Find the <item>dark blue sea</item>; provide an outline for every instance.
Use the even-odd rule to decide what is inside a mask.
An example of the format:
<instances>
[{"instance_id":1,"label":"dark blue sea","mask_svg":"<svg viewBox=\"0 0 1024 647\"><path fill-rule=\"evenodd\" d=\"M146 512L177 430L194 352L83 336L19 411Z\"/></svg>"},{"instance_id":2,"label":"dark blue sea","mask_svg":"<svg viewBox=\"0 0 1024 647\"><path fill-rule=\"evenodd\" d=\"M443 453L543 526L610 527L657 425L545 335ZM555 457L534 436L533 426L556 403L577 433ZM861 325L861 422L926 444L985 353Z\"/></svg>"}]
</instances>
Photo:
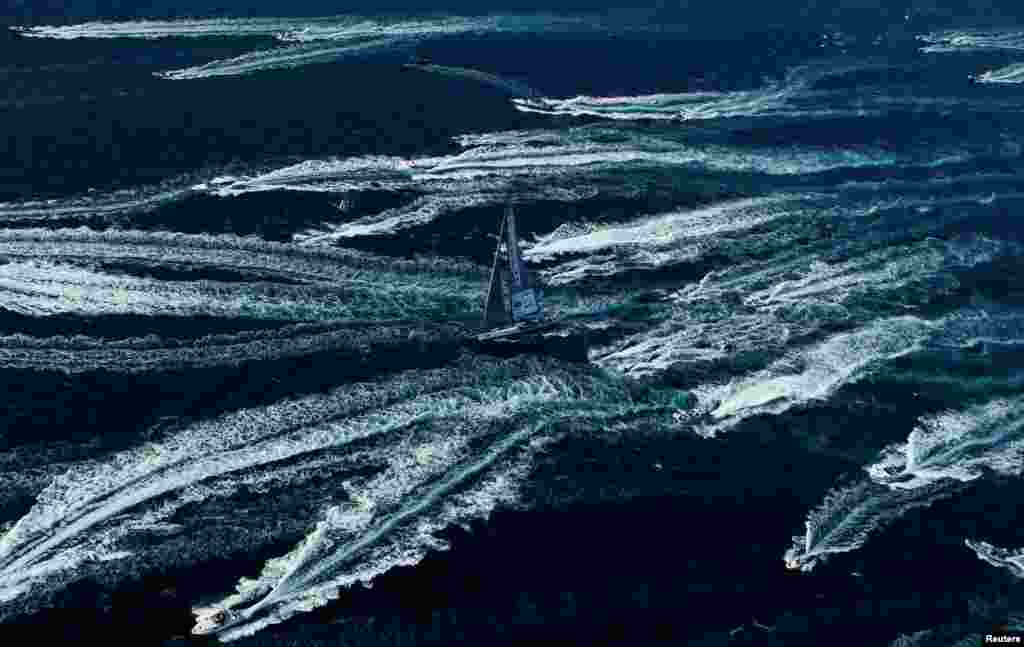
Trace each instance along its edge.
<instances>
[{"instance_id":1,"label":"dark blue sea","mask_svg":"<svg viewBox=\"0 0 1024 647\"><path fill-rule=\"evenodd\" d=\"M332 2L140 4L83 1L13 3L0 20L0 633L4 644L289 645L982 645L985 634L1024 632L1024 488L1024 11L1014 1L662 2L616 9L587 3L335 6ZM471 341L503 213L515 207L524 261L543 291L547 317L588 329L586 363L542 352L493 352Z\"/></svg>"}]
</instances>

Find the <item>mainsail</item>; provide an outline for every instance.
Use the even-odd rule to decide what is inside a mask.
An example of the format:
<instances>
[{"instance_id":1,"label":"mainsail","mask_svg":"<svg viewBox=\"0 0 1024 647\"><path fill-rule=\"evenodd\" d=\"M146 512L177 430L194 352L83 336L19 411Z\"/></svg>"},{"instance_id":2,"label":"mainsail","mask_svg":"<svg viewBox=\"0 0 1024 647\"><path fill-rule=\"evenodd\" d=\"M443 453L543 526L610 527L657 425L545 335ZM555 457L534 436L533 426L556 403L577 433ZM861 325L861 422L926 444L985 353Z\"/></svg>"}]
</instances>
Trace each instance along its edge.
<instances>
[{"instance_id":1,"label":"mainsail","mask_svg":"<svg viewBox=\"0 0 1024 647\"><path fill-rule=\"evenodd\" d=\"M514 212L511 206L507 206L505 219L507 223L509 258L511 278L510 297L512 315L513 321L538 321L543 319L543 305L540 291L532 287L529 276L519 250Z\"/></svg>"},{"instance_id":2,"label":"mainsail","mask_svg":"<svg viewBox=\"0 0 1024 647\"><path fill-rule=\"evenodd\" d=\"M540 290L532 286L528 273L519 250L515 222L515 215L512 207L506 207L505 214L502 219L484 307L484 323L488 328L514 321L539 321L543 319L543 302ZM510 307L505 306L502 285L502 275L499 262L502 242L506 243L509 260L509 285Z\"/></svg>"},{"instance_id":3,"label":"mainsail","mask_svg":"<svg viewBox=\"0 0 1024 647\"><path fill-rule=\"evenodd\" d=\"M500 253L507 217L507 213L501 222L489 283L484 306L484 324L489 327L505 324L510 321L509 313L505 306L499 266Z\"/></svg>"}]
</instances>

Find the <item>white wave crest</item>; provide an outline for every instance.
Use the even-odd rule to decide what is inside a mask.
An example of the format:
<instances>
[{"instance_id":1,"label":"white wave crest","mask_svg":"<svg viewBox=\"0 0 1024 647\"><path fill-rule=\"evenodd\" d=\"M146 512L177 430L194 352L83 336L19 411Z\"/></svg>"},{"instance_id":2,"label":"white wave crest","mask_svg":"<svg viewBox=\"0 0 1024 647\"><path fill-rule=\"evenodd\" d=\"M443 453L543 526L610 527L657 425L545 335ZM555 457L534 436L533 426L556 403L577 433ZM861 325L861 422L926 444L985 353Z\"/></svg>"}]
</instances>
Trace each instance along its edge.
<instances>
[{"instance_id":1,"label":"white wave crest","mask_svg":"<svg viewBox=\"0 0 1024 647\"><path fill-rule=\"evenodd\" d=\"M475 34L505 32L584 32L602 29L602 18L582 16L494 15L490 16L367 17L361 16L343 16L312 18L234 18L191 20L152 20L117 22L89 22L72 25L22 27L17 30L29 37L56 39L100 39L123 38L146 39L220 37L272 37L286 46L244 54L236 57L187 68L160 72L157 76L171 80L180 80L239 75L333 61L343 58L411 48L418 42L459 34Z\"/></svg>"}]
</instances>

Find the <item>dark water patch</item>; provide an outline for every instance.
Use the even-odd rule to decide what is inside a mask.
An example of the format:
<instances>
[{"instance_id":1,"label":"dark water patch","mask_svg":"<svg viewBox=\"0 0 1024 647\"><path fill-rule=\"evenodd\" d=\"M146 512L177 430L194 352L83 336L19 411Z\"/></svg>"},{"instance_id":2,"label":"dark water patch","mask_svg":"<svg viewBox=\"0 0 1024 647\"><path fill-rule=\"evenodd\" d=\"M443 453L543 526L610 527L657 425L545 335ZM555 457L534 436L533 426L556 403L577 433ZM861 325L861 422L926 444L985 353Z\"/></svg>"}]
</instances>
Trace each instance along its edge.
<instances>
[{"instance_id":1,"label":"dark water patch","mask_svg":"<svg viewBox=\"0 0 1024 647\"><path fill-rule=\"evenodd\" d=\"M967 269L955 270L951 273L956 277L957 286L954 295L964 302L982 303L989 302L1011 305L1024 305L1024 256L1003 256L990 262L979 264ZM997 233L992 229L988 233Z\"/></svg>"},{"instance_id":2,"label":"dark water patch","mask_svg":"<svg viewBox=\"0 0 1024 647\"><path fill-rule=\"evenodd\" d=\"M256 235L269 241L288 242L294 233L319 224L338 220L340 215L337 205L337 197L330 194L278 190L228 197L209 195L197 195L167 204L125 223L128 228L147 230L163 230L194 234L198 233Z\"/></svg>"},{"instance_id":3,"label":"dark water patch","mask_svg":"<svg viewBox=\"0 0 1024 647\"><path fill-rule=\"evenodd\" d=\"M740 422L736 428L727 432L726 438L749 436L782 439L794 443L816 456L811 463L826 457L845 462L849 471L857 472L861 466L873 462L880 450L895 442L903 442L922 416L944 410L949 404L930 393L922 393L912 384L866 380L845 386L832 395L827 403L813 403L800 405L778 415L757 415Z\"/></svg>"},{"instance_id":4,"label":"dark water patch","mask_svg":"<svg viewBox=\"0 0 1024 647\"><path fill-rule=\"evenodd\" d=\"M256 577L267 560L290 551L308 530L305 520L300 520L302 500L270 495L269 499L290 507L290 513L276 515L276 524L266 524L266 516L248 518L224 507L221 512L224 519L233 519L230 524L217 523L222 520L212 516L189 528L185 535L166 543L147 557L130 558L132 571L106 575L100 572L36 601L42 608L32 610L32 615L19 614L16 607L22 603L17 601L4 611L8 617L0 630L0 635L23 636L31 633L41 640L72 644L109 642L110 636L144 633L133 638L133 642L150 645L171 644L165 641L181 640L183 644L220 644L191 640L189 635L194 622L190 607L197 601L215 596L234 588L240 574Z\"/></svg>"},{"instance_id":5,"label":"dark water patch","mask_svg":"<svg viewBox=\"0 0 1024 647\"><path fill-rule=\"evenodd\" d=\"M954 168L915 168L891 169L888 174L882 169L872 170L865 175L875 173L874 177L836 179L826 185L816 186L810 181L801 184L821 191L837 190L842 195L853 199L876 198L880 195L896 197L909 197L921 200L984 199L991 197L998 201L1000 195L1024 194L1024 179L1013 167L1017 166L1010 160L976 158L962 165L953 165ZM853 170L853 174L860 174L863 170ZM979 166L986 167L980 171Z\"/></svg>"},{"instance_id":6,"label":"dark water patch","mask_svg":"<svg viewBox=\"0 0 1024 647\"><path fill-rule=\"evenodd\" d=\"M56 371L0 370L0 392L4 397L0 409L0 450L23 447L24 467L94 457L127 448L155 434L167 433L168 425L179 426L241 409L267 405L284 398L324 392L345 383L367 380L401 370L436 368L455 360L461 350L458 340L446 339L425 345L417 340L371 342L365 350L322 352L295 358L264 360L239 358L240 366L146 373L136 375L97 371L69 376Z\"/></svg>"},{"instance_id":7,"label":"dark water patch","mask_svg":"<svg viewBox=\"0 0 1024 647\"><path fill-rule=\"evenodd\" d=\"M246 330L273 330L293 322L244 319L228 319L210 316L181 317L122 314L83 316L62 314L40 317L25 315L0 308L0 334L21 334L39 338L80 335L107 340L129 339L155 335L163 339L197 339L209 335L238 332Z\"/></svg>"},{"instance_id":8,"label":"dark water patch","mask_svg":"<svg viewBox=\"0 0 1024 647\"><path fill-rule=\"evenodd\" d=\"M861 89L865 86L884 86L888 88L894 85L919 84L925 81L928 77L925 71L920 67L914 68L899 66L859 69L845 73L829 75L813 83L809 88L813 91L834 91L848 89Z\"/></svg>"},{"instance_id":9,"label":"dark water patch","mask_svg":"<svg viewBox=\"0 0 1024 647\"><path fill-rule=\"evenodd\" d=\"M945 163L936 166L935 159L923 159L910 163L883 163L867 166L835 168L796 177L777 178L774 182L780 186L804 186L833 191L836 186L841 190L856 192L858 188L855 183L882 183L872 188L876 195L880 191L887 193L920 193L924 198L933 199L958 196L965 193L986 189L992 191L1002 188L1016 189L1016 182L1008 179L1001 184L996 180L994 188L988 188L989 180L973 182L969 176L983 174L1000 174L1012 178L1019 171L1019 162L1005 156L980 154L961 158L949 157ZM906 184L890 188L885 182ZM960 181L956 181L957 176L968 176ZM833 151L822 149L823 155ZM939 183L949 179L949 183Z\"/></svg>"},{"instance_id":10,"label":"dark water patch","mask_svg":"<svg viewBox=\"0 0 1024 647\"><path fill-rule=\"evenodd\" d=\"M840 262L881 247L911 244L931 238L969 242L977 238L991 238L1014 243L1023 241L1022 230L1015 221L1014 210L1008 206L1021 200L997 200L990 204L976 200L966 200L934 205L904 205L882 208L873 208L852 220L838 221L832 229L832 248L827 257L827 262ZM977 271L981 274L985 272L983 264ZM969 275L974 270L966 270Z\"/></svg>"},{"instance_id":11,"label":"dark water patch","mask_svg":"<svg viewBox=\"0 0 1024 647\"><path fill-rule=\"evenodd\" d=\"M839 645L879 644L894 638L897 630L939 625L954 618L973 619L961 591L986 591L993 586L984 565L965 549L958 555L952 542L918 541L915 555L925 551L936 559L888 565L895 554L886 540L902 536L895 528L850 557L843 555L811 574L786 571L780 558L804 516L848 464L819 456L814 460L785 434L747 434L718 441L632 434L605 438L568 437L540 463L526 497L533 511L499 511L488 521L443 533L453 550L430 555L415 567L396 568L375 579L372 590L359 586L344 590L338 601L265 630L238 643L253 646L289 641L309 645L364 641L379 644L451 643L516 644L555 637L566 644L639 644L668 640L724 644L733 628L744 627L732 637L757 644L816 645L823 634ZM188 569L168 569L113 588L85 581L58 595L54 607L32 617L32 630L61 634L72 624L80 637L121 632L143 619L153 641L186 635L192 626L191 603L231 590L239 575L254 576L266 560L290 550L302 535L285 530L260 546L262 522L253 521L251 530L230 532L222 545L253 547L188 563ZM898 528L928 529L928 510ZM245 528L247 519L229 510L234 501L224 501L224 514ZM208 526L217 513L211 508L192 520ZM279 510L303 507L301 498L276 503ZM938 509L943 518L962 519L960 513ZM952 578L942 580L946 565L948 560ZM216 644L213 640L193 639L193 644ZM862 577L850 575L851 567L860 567ZM210 546L193 538L188 545Z\"/></svg>"},{"instance_id":12,"label":"dark water patch","mask_svg":"<svg viewBox=\"0 0 1024 647\"><path fill-rule=\"evenodd\" d=\"M640 644L668 640L725 644L730 631L740 625L759 644L810 644L829 623L840 645L861 645L892 638L893 612L901 608L927 616L927 602L940 593L924 593L924 600L869 587L847 574L797 574L784 570L781 557L793 528L843 464L823 458L808 463L806 454L783 437L750 437L711 442L681 437L612 439L566 438L538 469L527 494L528 505L541 505L532 511L499 511L487 522L473 523L469 532L454 530L444 534L454 547L450 552L432 554L414 568L397 568L374 580L374 588L345 590L339 601L244 640L247 646L290 640L320 645L337 639L394 642L398 633L406 645L432 641L514 645L541 638L571 644ZM751 618L773 630L757 629ZM817 617L827 605L829 619Z\"/></svg>"},{"instance_id":13,"label":"dark water patch","mask_svg":"<svg viewBox=\"0 0 1024 647\"><path fill-rule=\"evenodd\" d=\"M525 82L543 94L553 97L590 96L628 96L667 92L744 90L759 87L766 76L781 76L790 65L821 52L818 32L789 28L771 28L762 23L760 28L728 30L693 30L686 34L653 28L632 32L611 30L595 34L575 33L547 33L460 35L422 44L417 51L440 65L466 65ZM693 17L675 26L693 23ZM732 16L727 23L737 25Z\"/></svg>"},{"instance_id":14,"label":"dark water patch","mask_svg":"<svg viewBox=\"0 0 1024 647\"><path fill-rule=\"evenodd\" d=\"M291 279L274 274L267 275L257 272L224 267L195 267L177 263L154 264L127 261L105 261L96 263L95 266L102 271L129 275L141 278L162 281L210 281L232 283L266 282L285 285L303 285L301 281Z\"/></svg>"},{"instance_id":15,"label":"dark water patch","mask_svg":"<svg viewBox=\"0 0 1024 647\"><path fill-rule=\"evenodd\" d=\"M882 577L888 586L908 596L935 597L933 610L944 612L945 618L929 617L933 627L954 621L961 626L961 631L986 631L985 623L1006 622L1008 616L998 617L1001 605L1004 611L1017 610L1005 603L1015 599L1020 603L1019 580L983 562L964 543L965 539L981 539L1009 547L1024 545L1024 538L1015 521L1021 510L1016 479L989 475L969 484L950 485L956 495L938 501L930 506L913 510L880 531L860 551L836 557L832 569L856 568L870 583Z\"/></svg>"},{"instance_id":16,"label":"dark water patch","mask_svg":"<svg viewBox=\"0 0 1024 647\"><path fill-rule=\"evenodd\" d=\"M412 202L420 193L412 191L391 191L387 190L347 191L334 193L296 191L282 189L242 194L234 196L196 195L162 206L147 213L123 218L119 225L130 229L163 230L187 233L202 233L246 235L255 235L269 241L288 242L295 233L327 224L345 222ZM345 204L344 211L338 207L343 200Z\"/></svg>"},{"instance_id":17,"label":"dark water patch","mask_svg":"<svg viewBox=\"0 0 1024 647\"><path fill-rule=\"evenodd\" d=\"M1024 228L1020 221L1020 215L1024 206L1024 198L1015 197L1003 198L995 196L990 204L964 204L955 211L950 209L955 217L949 218L940 231L943 236L950 237L981 235L1009 241L1024 242Z\"/></svg>"},{"instance_id":18,"label":"dark water patch","mask_svg":"<svg viewBox=\"0 0 1024 647\"><path fill-rule=\"evenodd\" d=\"M515 110L502 95L478 86L429 75L404 75L401 67L379 64L306 66L300 75L284 69L248 76L185 81L167 81L154 78L136 86L144 92L117 98L97 98L73 108L49 104L4 113L10 164L0 163L0 199L67 196L94 187L102 190L154 183L195 168L242 161L342 155L388 154L405 156L456 152L453 136L468 132L528 127L541 123L539 118Z\"/></svg>"},{"instance_id":19,"label":"dark water patch","mask_svg":"<svg viewBox=\"0 0 1024 647\"><path fill-rule=\"evenodd\" d=\"M1020 124L1011 113L1002 113L995 110L983 113L978 112L922 110L891 110L880 116L835 117L791 120L732 130L726 135L727 142L736 145L769 146L791 146L795 145L818 146L847 150L875 143L884 149L904 151L925 147L939 148L956 144L977 148L987 142L1000 142L1002 132L1020 132Z\"/></svg>"},{"instance_id":20,"label":"dark water patch","mask_svg":"<svg viewBox=\"0 0 1024 647\"><path fill-rule=\"evenodd\" d=\"M64 71L99 71L100 66L114 78L149 76L156 68L171 66L189 66L237 56L249 51L277 46L280 42L269 36L260 36L185 38L169 37L143 40L130 38L102 39L55 39L30 37L7 27L0 26L0 41L4 46L3 69L30 70L42 75ZM105 75L98 75L89 80L94 84L101 84ZM45 77L36 77L45 82Z\"/></svg>"},{"instance_id":21,"label":"dark water patch","mask_svg":"<svg viewBox=\"0 0 1024 647\"><path fill-rule=\"evenodd\" d=\"M988 344L977 344L963 348L930 349L916 353L912 356L895 360L883 372L864 379L857 388L874 389L905 394L900 409L918 416L943 410L961 410L975 403L981 403L997 397L1008 397L1020 392L1024 384L1024 350L1018 346L1005 349L991 349Z\"/></svg>"}]
</instances>

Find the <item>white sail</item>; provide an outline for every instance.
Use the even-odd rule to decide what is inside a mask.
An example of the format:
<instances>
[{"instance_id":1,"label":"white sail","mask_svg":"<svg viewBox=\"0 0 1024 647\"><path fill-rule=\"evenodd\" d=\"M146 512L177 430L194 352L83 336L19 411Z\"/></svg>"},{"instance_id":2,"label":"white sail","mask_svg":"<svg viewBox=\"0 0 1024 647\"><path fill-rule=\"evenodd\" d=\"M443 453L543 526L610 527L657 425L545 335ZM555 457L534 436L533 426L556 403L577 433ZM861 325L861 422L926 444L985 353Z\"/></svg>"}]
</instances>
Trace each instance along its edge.
<instances>
[{"instance_id":1,"label":"white sail","mask_svg":"<svg viewBox=\"0 0 1024 647\"><path fill-rule=\"evenodd\" d=\"M506 207L506 219L507 224L509 257L511 279L510 286L510 295L512 319L517 322L524 321L538 321L543 319L543 301L539 290L531 286L528 273L519 251L514 210L510 207Z\"/></svg>"},{"instance_id":2,"label":"white sail","mask_svg":"<svg viewBox=\"0 0 1024 647\"><path fill-rule=\"evenodd\" d=\"M501 224L487 291L484 304L484 325L493 326L504 324L509 321L509 312L505 305L499 268L500 251L507 218L507 214Z\"/></svg>"}]
</instances>

